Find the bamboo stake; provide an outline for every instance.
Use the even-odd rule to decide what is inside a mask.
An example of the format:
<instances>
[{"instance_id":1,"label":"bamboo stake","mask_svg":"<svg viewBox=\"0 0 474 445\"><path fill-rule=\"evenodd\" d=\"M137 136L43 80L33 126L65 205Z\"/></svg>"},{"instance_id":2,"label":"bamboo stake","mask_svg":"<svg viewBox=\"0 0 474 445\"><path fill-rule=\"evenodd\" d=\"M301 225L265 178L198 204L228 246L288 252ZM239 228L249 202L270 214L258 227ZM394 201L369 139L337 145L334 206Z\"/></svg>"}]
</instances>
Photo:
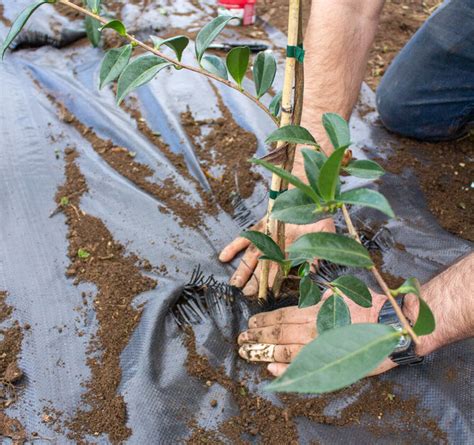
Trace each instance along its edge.
<instances>
[{"instance_id":1,"label":"bamboo stake","mask_svg":"<svg viewBox=\"0 0 474 445\"><path fill-rule=\"evenodd\" d=\"M287 56L285 64L284 85L283 85L281 109L280 127L291 124L293 112L292 106L293 102L293 88L295 80L295 76L296 58ZM288 46L296 46L298 42L298 31L300 4L300 0L290 0L289 5L288 32ZM267 298L270 261L264 260L261 265L261 272L260 276L258 298L263 299ZM265 219L265 233L273 238L277 237L277 222L269 218L274 202L273 198L269 198L269 202ZM283 181L278 175L272 174L271 190L278 191L282 190ZM277 150L285 144L284 142L277 142Z\"/></svg>"},{"instance_id":2,"label":"bamboo stake","mask_svg":"<svg viewBox=\"0 0 474 445\"><path fill-rule=\"evenodd\" d=\"M294 110L292 118L292 123L295 125L300 125L302 116L303 108L304 78L304 66L302 62L297 62L295 69L294 105ZM286 246L285 227L285 223L277 220L277 243L284 252ZM284 164L286 171L292 171L294 163L296 149L296 145L292 145L287 148L287 158ZM278 297L285 277L284 276L280 268L279 268L272 288L273 294ZM303 41L304 37L303 32L303 12L301 6L299 9L298 32L298 38L297 45L303 45ZM281 186L283 190L289 186L284 180Z\"/></svg>"}]
</instances>

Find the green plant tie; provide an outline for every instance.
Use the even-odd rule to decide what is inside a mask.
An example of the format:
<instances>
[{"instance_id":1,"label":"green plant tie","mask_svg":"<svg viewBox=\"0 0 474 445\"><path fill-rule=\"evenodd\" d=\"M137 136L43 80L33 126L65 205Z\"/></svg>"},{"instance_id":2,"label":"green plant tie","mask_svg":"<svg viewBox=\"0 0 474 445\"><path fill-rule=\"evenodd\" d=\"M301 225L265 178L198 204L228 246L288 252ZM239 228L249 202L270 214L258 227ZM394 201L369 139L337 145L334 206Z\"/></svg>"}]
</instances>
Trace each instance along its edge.
<instances>
[{"instance_id":1,"label":"green plant tie","mask_svg":"<svg viewBox=\"0 0 474 445\"><path fill-rule=\"evenodd\" d=\"M295 58L299 63L303 63L305 52L305 51L302 44L300 44L296 46L287 46L287 50L286 53L287 57Z\"/></svg>"},{"instance_id":2,"label":"green plant tie","mask_svg":"<svg viewBox=\"0 0 474 445\"><path fill-rule=\"evenodd\" d=\"M279 191L271 190L270 189L269 195L270 199L275 200L278 196L287 191L287 189Z\"/></svg>"}]
</instances>

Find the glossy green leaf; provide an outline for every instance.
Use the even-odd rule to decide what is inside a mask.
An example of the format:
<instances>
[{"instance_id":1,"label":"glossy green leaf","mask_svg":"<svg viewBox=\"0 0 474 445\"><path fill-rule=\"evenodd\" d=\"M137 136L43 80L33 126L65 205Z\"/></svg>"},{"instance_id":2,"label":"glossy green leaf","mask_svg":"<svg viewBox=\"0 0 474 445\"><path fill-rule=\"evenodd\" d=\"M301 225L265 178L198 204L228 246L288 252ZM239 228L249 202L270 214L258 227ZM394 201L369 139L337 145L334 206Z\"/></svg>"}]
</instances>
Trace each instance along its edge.
<instances>
[{"instance_id":1,"label":"glossy green leaf","mask_svg":"<svg viewBox=\"0 0 474 445\"><path fill-rule=\"evenodd\" d=\"M287 191L276 198L271 214L271 218L287 223L300 225L313 223L331 216L329 213L323 212L321 208L317 208L315 201L299 189L295 188Z\"/></svg>"},{"instance_id":2,"label":"glossy green leaf","mask_svg":"<svg viewBox=\"0 0 474 445\"><path fill-rule=\"evenodd\" d=\"M317 284L311 279L309 275L305 275L300 281L299 288L299 298L298 307L303 308L312 306L318 303L321 299L321 292Z\"/></svg>"},{"instance_id":3,"label":"glossy green leaf","mask_svg":"<svg viewBox=\"0 0 474 445\"><path fill-rule=\"evenodd\" d=\"M271 383L266 389L272 391L308 393L326 393L345 387L364 377L392 353L399 341L401 334L391 327L383 324L372 324L360 323L326 331L302 349L283 375Z\"/></svg>"},{"instance_id":4,"label":"glossy green leaf","mask_svg":"<svg viewBox=\"0 0 474 445\"><path fill-rule=\"evenodd\" d=\"M279 247L272 238L260 232L248 230L244 232L239 235L249 240L253 244L265 255L266 259L270 259L274 261L280 262L285 261L285 256Z\"/></svg>"},{"instance_id":5,"label":"glossy green leaf","mask_svg":"<svg viewBox=\"0 0 474 445\"><path fill-rule=\"evenodd\" d=\"M370 292L368 288L364 282L353 276L348 275L344 276L340 276L335 280L330 283L339 290L346 296L352 300L357 304L363 307L368 308L372 306L372 297Z\"/></svg>"},{"instance_id":6,"label":"glossy green leaf","mask_svg":"<svg viewBox=\"0 0 474 445\"><path fill-rule=\"evenodd\" d=\"M418 335L422 336L431 334L434 330L436 325L434 316L428 305L421 296L421 286L416 278L408 278L394 293L393 295L413 293L418 297L419 303L419 310L418 317L413 328L414 332Z\"/></svg>"},{"instance_id":7,"label":"glossy green leaf","mask_svg":"<svg viewBox=\"0 0 474 445\"><path fill-rule=\"evenodd\" d=\"M119 78L117 88L117 102L119 105L128 93L152 80L160 70L170 65L170 63L159 57L152 55L146 55L138 58L131 62L123 71Z\"/></svg>"},{"instance_id":8,"label":"glossy green leaf","mask_svg":"<svg viewBox=\"0 0 474 445\"><path fill-rule=\"evenodd\" d=\"M319 198L315 191L309 186L301 181L300 179L283 169L263 160L255 159L251 159L250 162L261 165L273 173L277 175L283 179L287 182L295 186L309 197L316 203L319 203Z\"/></svg>"},{"instance_id":9,"label":"glossy green leaf","mask_svg":"<svg viewBox=\"0 0 474 445\"><path fill-rule=\"evenodd\" d=\"M278 117L279 113L280 113L282 97L282 93L281 91L274 95L274 96L271 101L269 106L269 110L274 117Z\"/></svg>"},{"instance_id":10,"label":"glossy green leaf","mask_svg":"<svg viewBox=\"0 0 474 445\"><path fill-rule=\"evenodd\" d=\"M98 47L101 39L101 33L99 29L102 23L92 17L86 16L84 20L86 34L89 40L94 47Z\"/></svg>"},{"instance_id":11,"label":"glossy green leaf","mask_svg":"<svg viewBox=\"0 0 474 445\"><path fill-rule=\"evenodd\" d=\"M319 180L320 170L322 166L327 159L325 155L319 152L314 149L303 148L301 151L304 159L304 163L305 173L311 187L320 195L318 180Z\"/></svg>"},{"instance_id":12,"label":"glossy green leaf","mask_svg":"<svg viewBox=\"0 0 474 445\"><path fill-rule=\"evenodd\" d=\"M395 217L394 213L389 203L385 197L377 191L369 189L363 188L348 191L341 194L337 199L337 201L342 203L374 208L382 212L390 217Z\"/></svg>"},{"instance_id":13,"label":"glossy green leaf","mask_svg":"<svg viewBox=\"0 0 474 445\"><path fill-rule=\"evenodd\" d=\"M199 62L200 62L206 50L209 46L216 38L227 24L231 20L236 17L230 16L218 16L203 27L199 32L196 38L195 46L195 50L196 56Z\"/></svg>"},{"instance_id":14,"label":"glossy green leaf","mask_svg":"<svg viewBox=\"0 0 474 445\"><path fill-rule=\"evenodd\" d=\"M100 88L117 79L128 64L132 53L132 45L129 44L119 48L110 49L106 54L104 58L101 66L99 79L100 79L99 89Z\"/></svg>"},{"instance_id":15,"label":"glossy green leaf","mask_svg":"<svg viewBox=\"0 0 474 445\"><path fill-rule=\"evenodd\" d=\"M0 48L0 56L3 61L6 50L21 31L31 16L38 8L44 4L51 3L55 3L55 0L40 0L33 3L23 10L19 15L14 21L5 39Z\"/></svg>"},{"instance_id":16,"label":"glossy green leaf","mask_svg":"<svg viewBox=\"0 0 474 445\"><path fill-rule=\"evenodd\" d=\"M228 80L227 70L225 65L223 61L218 57L214 55L205 55L201 60L201 67L205 70L219 77Z\"/></svg>"},{"instance_id":17,"label":"glossy green leaf","mask_svg":"<svg viewBox=\"0 0 474 445\"><path fill-rule=\"evenodd\" d=\"M226 60L226 65L228 70L230 74L239 86L241 86L247 70L249 65L250 53L250 49L247 47L234 47L228 54Z\"/></svg>"},{"instance_id":18,"label":"glossy green leaf","mask_svg":"<svg viewBox=\"0 0 474 445\"><path fill-rule=\"evenodd\" d=\"M256 57L254 62L253 71L253 78L255 85L257 98L262 97L271 87L274 81L276 73L277 67L276 59L272 53L265 51L259 53Z\"/></svg>"},{"instance_id":19,"label":"glossy green leaf","mask_svg":"<svg viewBox=\"0 0 474 445\"><path fill-rule=\"evenodd\" d=\"M318 145L308 130L303 127L295 125L288 125L279 128L272 133L268 136L265 142L269 144L273 142L281 141L290 143L295 144L303 144L316 146Z\"/></svg>"},{"instance_id":20,"label":"glossy green leaf","mask_svg":"<svg viewBox=\"0 0 474 445\"><path fill-rule=\"evenodd\" d=\"M347 165L344 169L346 172L353 176L366 179L377 179L385 173L384 169L377 163L373 161L369 160L354 160Z\"/></svg>"},{"instance_id":21,"label":"glossy green leaf","mask_svg":"<svg viewBox=\"0 0 474 445\"><path fill-rule=\"evenodd\" d=\"M339 148L332 153L321 168L318 180L318 186L320 194L326 201L330 201L334 199L336 194L336 191L340 182L340 170L343 157L345 152L345 148Z\"/></svg>"},{"instance_id":22,"label":"glossy green leaf","mask_svg":"<svg viewBox=\"0 0 474 445\"><path fill-rule=\"evenodd\" d=\"M179 62L181 61L183 53L189 43L188 37L182 35L178 35L180 36L171 37L167 39L162 39L158 37L154 36L150 36L154 45L154 48L158 50L163 45L167 46L174 51Z\"/></svg>"},{"instance_id":23,"label":"glossy green leaf","mask_svg":"<svg viewBox=\"0 0 474 445\"><path fill-rule=\"evenodd\" d=\"M353 239L343 235L323 232L317 233L309 233L298 238L287 250L292 253L295 257L304 258L311 260L315 258L324 259L337 264L356 267L372 267L373 263L367 250L363 246Z\"/></svg>"},{"instance_id":24,"label":"glossy green leaf","mask_svg":"<svg viewBox=\"0 0 474 445\"><path fill-rule=\"evenodd\" d=\"M349 309L343 298L338 295L332 295L324 301L318 313L317 320L317 327L318 335L322 334L326 331L351 324L351 318Z\"/></svg>"},{"instance_id":25,"label":"glossy green leaf","mask_svg":"<svg viewBox=\"0 0 474 445\"><path fill-rule=\"evenodd\" d=\"M100 30L101 32L105 29L112 29L122 36L126 36L127 35L127 31L125 25L119 20L114 19L105 24L99 28L99 32Z\"/></svg>"},{"instance_id":26,"label":"glossy green leaf","mask_svg":"<svg viewBox=\"0 0 474 445\"><path fill-rule=\"evenodd\" d=\"M331 142L335 149L346 147L350 145L350 132L348 124L341 116L335 113L324 113L322 119L323 125L328 135Z\"/></svg>"},{"instance_id":27,"label":"glossy green leaf","mask_svg":"<svg viewBox=\"0 0 474 445\"><path fill-rule=\"evenodd\" d=\"M303 262L300 266L298 270L298 276L302 278L309 274L309 273L311 269L310 264L307 262Z\"/></svg>"}]
</instances>

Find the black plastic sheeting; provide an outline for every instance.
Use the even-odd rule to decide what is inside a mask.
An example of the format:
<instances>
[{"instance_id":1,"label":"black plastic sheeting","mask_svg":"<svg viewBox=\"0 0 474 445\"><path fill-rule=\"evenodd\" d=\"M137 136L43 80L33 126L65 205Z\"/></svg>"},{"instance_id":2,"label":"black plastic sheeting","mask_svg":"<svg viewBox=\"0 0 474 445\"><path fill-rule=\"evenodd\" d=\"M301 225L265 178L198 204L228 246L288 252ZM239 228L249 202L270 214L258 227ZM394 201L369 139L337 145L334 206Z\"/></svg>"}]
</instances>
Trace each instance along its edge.
<instances>
[{"instance_id":1,"label":"black plastic sheeting","mask_svg":"<svg viewBox=\"0 0 474 445\"><path fill-rule=\"evenodd\" d=\"M146 303L142 319L122 357L123 376L120 390L127 402L128 424L132 429L131 444L175 444L190 435L188 420L193 416L201 427L213 428L238 410L229 394L218 385L208 388L188 375L183 365L186 357L182 332L169 312L198 265L205 276L212 275L217 282L226 282L234 267L222 265L217 259L218 251L242 230L239 220L222 211L215 217L206 217L207 228L195 230L180 227L173 215L157 211L158 202L110 167L80 134L58 118L56 110L34 82L63 102L84 125L93 127L97 134L136 152L136 161L150 165L158 182L173 175L178 184L190 190L190 200L199 200L199 194L162 154L138 132L128 114L115 106L111 90L97 91L97 80L102 51L85 46L57 48L47 44L39 49L22 49L9 55L0 68L0 289L9 291L8 301L21 324L32 324L23 342L20 365L26 376L25 392L7 413L20 419L27 430L52 439L53 443L71 443L41 421L41 412L47 404L73 417L89 374L85 351L97 324L93 313L81 320L75 311L83 291L93 291L92 286L74 286L64 273L68 265L66 227L62 214L50 219L57 187L64 182L64 162L55 158L55 150L74 144L79 152L78 164L90 188L80 203L84 211L102 219L117 240L156 266L166 263L172 274L160 276L157 288L138 297L136 303ZM472 245L443 231L427 209L412 173L406 170L401 176L385 175L381 189L393 205L397 218L384 224L382 249L386 270L396 276L417 276L423 283L472 249ZM429 356L421 366L394 370L384 377L401 385L405 396L414 396L447 434L451 444L472 443L472 341L464 341ZM207 81L189 72L166 72L136 93L142 113L153 130L160 132L173 151L184 154L189 171L208 189L207 181L178 117L189 106L197 120L217 117L216 97ZM237 359L233 342L251 310L242 300L233 305L218 305L206 322L194 325L199 352L207 355L213 364L223 364L229 375L256 374L256 368ZM341 443L434 443L422 430L374 438L364 424L335 428L301 419L298 423L300 442ZM167 4L168 15L157 12L153 1L144 15L137 14L137 5L126 5L122 16L131 19L137 30L162 29L170 26L191 28L212 14L212 2L204 3L202 11L186 1ZM82 34L80 21L71 24L47 6L40 9L22 40L34 46L53 41L57 47ZM266 152L262 140L273 129L269 119L244 98L218 85L220 93L239 125L256 134L260 142L258 154ZM357 157L365 157L359 147L368 147L378 154L387 153L397 144L376 122L376 112L361 117L356 110L351 122ZM247 210L246 221L256 221L264 214L268 187L262 183L242 205ZM11 19L28 1L5 1L5 16ZM374 212L365 212L357 217L369 227L385 222ZM283 47L285 36L267 26L273 41ZM373 105L373 94L363 87L363 101ZM251 389L279 403L275 396L261 392L264 382ZM88 438L92 443L109 443L106 436ZM225 412L210 407L210 400L218 399ZM406 252L391 248L396 241L404 245ZM455 381L447 380L446 373L455 368ZM78 326L87 334L80 338L73 332ZM7 29L0 23L0 38L5 37ZM42 34L50 36L42 42L36 39ZM53 34L45 24L55 23ZM225 34L229 39L236 33L232 29ZM57 326L67 326L60 333Z\"/></svg>"}]
</instances>

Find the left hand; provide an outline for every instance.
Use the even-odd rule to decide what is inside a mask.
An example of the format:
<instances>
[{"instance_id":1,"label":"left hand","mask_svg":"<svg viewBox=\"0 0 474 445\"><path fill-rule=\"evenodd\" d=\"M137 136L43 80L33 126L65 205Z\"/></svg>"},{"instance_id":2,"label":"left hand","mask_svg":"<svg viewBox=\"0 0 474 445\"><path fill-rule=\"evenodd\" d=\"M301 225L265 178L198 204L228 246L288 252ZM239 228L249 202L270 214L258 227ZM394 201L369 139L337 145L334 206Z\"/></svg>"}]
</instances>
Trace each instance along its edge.
<instances>
[{"instance_id":1,"label":"left hand","mask_svg":"<svg viewBox=\"0 0 474 445\"><path fill-rule=\"evenodd\" d=\"M250 318L248 324L249 328L238 336L239 353L242 358L252 361L271 362L267 368L270 373L278 377L287 369L288 365L296 356L302 348L317 336L316 319L321 303L308 308L300 309L296 306L279 309L255 315ZM373 304L371 308L364 308L356 304L352 300L345 298L350 310L352 323L376 323L381 308L386 300L385 296L372 292ZM386 371L396 366L390 359L387 359L369 375L375 375ZM331 295L331 291L327 291L324 295L322 301L326 299Z\"/></svg>"}]
</instances>

